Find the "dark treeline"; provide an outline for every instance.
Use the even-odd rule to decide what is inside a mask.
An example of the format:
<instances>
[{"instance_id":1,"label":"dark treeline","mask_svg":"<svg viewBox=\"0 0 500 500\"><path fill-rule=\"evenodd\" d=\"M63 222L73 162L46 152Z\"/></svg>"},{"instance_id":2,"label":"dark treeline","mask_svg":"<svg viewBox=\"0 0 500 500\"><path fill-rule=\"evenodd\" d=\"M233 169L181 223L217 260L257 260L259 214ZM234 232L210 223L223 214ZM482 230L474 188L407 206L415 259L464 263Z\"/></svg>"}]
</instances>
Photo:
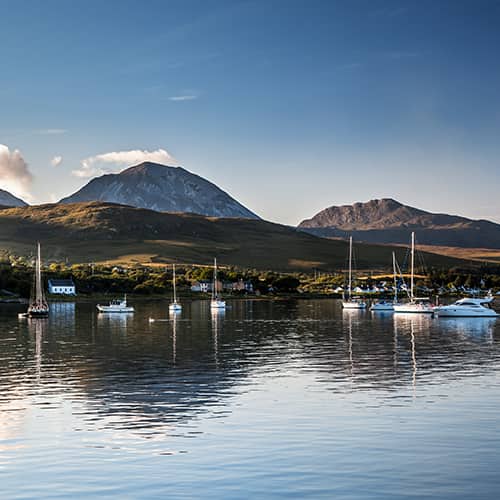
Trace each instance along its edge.
<instances>
[{"instance_id":1,"label":"dark treeline","mask_svg":"<svg viewBox=\"0 0 500 500\"><path fill-rule=\"evenodd\" d=\"M125 293L148 295L169 293L172 289L172 267L150 267L139 265L128 267L82 264L69 266L54 263L43 268L44 281L51 279L72 279L75 283L79 294L121 294ZM331 293L334 288L344 283L345 278L343 274L321 273L293 273L287 274L250 269L220 268L218 275L219 281L232 283L242 281L251 283L255 294L307 292L312 293ZM443 289L453 290L462 287L500 290L500 266L485 265L481 267L466 269L457 268L445 269L433 269L428 272L426 279L417 279L416 284L431 288L442 293ZM0 261L0 294L13 293L22 297L29 297L33 279L33 267L22 258ZM193 284L199 281L214 279L212 267L188 266L178 266L177 271L177 284L180 291L188 292ZM376 281L365 277L363 286L371 286ZM243 290L233 294L245 294Z\"/></svg>"}]
</instances>

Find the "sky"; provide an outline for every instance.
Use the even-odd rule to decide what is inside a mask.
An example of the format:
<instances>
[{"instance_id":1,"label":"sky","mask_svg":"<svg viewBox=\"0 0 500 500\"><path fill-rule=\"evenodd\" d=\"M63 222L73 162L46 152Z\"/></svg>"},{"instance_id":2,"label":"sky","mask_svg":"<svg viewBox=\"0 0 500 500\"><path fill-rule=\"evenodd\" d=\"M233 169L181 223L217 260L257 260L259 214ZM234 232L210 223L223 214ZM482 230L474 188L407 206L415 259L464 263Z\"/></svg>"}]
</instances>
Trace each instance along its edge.
<instances>
[{"instance_id":1,"label":"sky","mask_svg":"<svg viewBox=\"0 0 500 500\"><path fill-rule=\"evenodd\" d=\"M212 181L264 219L293 225L329 206L389 197L422 209L500 221L500 1L423 0L409 1L345 0L183 1L155 0L130 1L0 0L0 186L33 203L53 202L77 190L96 175L121 169L147 158L181 166Z\"/></svg>"}]
</instances>

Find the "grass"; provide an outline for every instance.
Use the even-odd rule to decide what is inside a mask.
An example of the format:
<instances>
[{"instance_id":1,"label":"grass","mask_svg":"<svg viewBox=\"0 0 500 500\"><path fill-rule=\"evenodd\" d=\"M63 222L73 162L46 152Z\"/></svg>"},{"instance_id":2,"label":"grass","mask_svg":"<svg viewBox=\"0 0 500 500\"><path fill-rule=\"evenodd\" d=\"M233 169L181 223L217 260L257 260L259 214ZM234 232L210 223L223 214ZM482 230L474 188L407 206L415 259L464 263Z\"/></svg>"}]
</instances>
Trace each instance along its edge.
<instances>
[{"instance_id":1,"label":"grass","mask_svg":"<svg viewBox=\"0 0 500 500\"><path fill-rule=\"evenodd\" d=\"M0 210L0 249L19 255L33 255L35 242L40 240L44 259L72 263L88 262L122 264L133 263L163 265L174 262L179 263L209 265L216 255L221 264L260 269L270 269L278 271L310 271L314 269L334 272L346 267L347 242L340 240L330 240L316 237L290 227L259 220L241 219L221 219L190 214L162 213L108 203L93 202L62 205L53 204ZM375 269L386 271L391 265L391 254L394 249L400 262L406 253L406 248L369 244L355 244L357 269ZM452 257L427 252L425 259L427 265L438 267L464 266L464 262Z\"/></svg>"}]
</instances>

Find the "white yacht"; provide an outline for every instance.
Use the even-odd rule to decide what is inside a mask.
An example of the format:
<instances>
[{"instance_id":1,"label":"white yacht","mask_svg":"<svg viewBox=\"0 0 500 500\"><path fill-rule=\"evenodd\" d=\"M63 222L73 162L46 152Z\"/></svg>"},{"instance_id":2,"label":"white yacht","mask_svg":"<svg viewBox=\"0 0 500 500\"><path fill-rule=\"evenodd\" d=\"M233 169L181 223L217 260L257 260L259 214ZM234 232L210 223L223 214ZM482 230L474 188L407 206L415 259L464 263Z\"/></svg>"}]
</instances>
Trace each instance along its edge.
<instances>
[{"instance_id":1,"label":"white yacht","mask_svg":"<svg viewBox=\"0 0 500 500\"><path fill-rule=\"evenodd\" d=\"M423 297L414 297L414 272L415 250L415 233L411 232L411 265L410 288L409 295L410 301L406 303L396 304L394 306L394 313L408 313L429 314L433 314L434 310L429 298Z\"/></svg>"},{"instance_id":2,"label":"white yacht","mask_svg":"<svg viewBox=\"0 0 500 500\"><path fill-rule=\"evenodd\" d=\"M217 262L215 257L214 260L214 274L212 290L212 296L210 306L212 310L221 310L226 308L226 302L219 297L217 273Z\"/></svg>"},{"instance_id":3,"label":"white yacht","mask_svg":"<svg viewBox=\"0 0 500 500\"><path fill-rule=\"evenodd\" d=\"M169 311L173 313L180 312L181 312L182 308L182 306L178 301L177 303L176 288L176 277L175 264L173 264L173 300L174 301L169 304Z\"/></svg>"},{"instance_id":4,"label":"white yacht","mask_svg":"<svg viewBox=\"0 0 500 500\"><path fill-rule=\"evenodd\" d=\"M97 304L97 308L100 312L111 313L130 313L134 312L134 307L127 305L126 294L123 300L114 300L110 301L109 305L103 305Z\"/></svg>"},{"instance_id":5,"label":"white yacht","mask_svg":"<svg viewBox=\"0 0 500 500\"><path fill-rule=\"evenodd\" d=\"M435 313L440 317L495 317L500 315L496 311L492 309L491 305L494 299L493 297L486 297L482 298L463 298L450 305L439 306L434 309Z\"/></svg>"},{"instance_id":6,"label":"white yacht","mask_svg":"<svg viewBox=\"0 0 500 500\"><path fill-rule=\"evenodd\" d=\"M348 281L347 298L344 297L342 304L343 309L366 309L367 305L365 301L352 297L351 291L352 289L352 235L349 239L349 270Z\"/></svg>"}]
</instances>

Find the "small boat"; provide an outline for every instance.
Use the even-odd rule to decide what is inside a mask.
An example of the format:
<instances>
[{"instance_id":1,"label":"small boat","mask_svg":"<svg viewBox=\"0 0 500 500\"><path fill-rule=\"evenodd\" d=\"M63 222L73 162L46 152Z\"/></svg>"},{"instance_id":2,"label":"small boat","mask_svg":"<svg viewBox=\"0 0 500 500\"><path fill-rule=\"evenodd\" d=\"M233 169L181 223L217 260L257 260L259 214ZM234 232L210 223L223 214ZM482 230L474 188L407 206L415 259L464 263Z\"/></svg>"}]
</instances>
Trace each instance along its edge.
<instances>
[{"instance_id":1,"label":"small boat","mask_svg":"<svg viewBox=\"0 0 500 500\"><path fill-rule=\"evenodd\" d=\"M374 303L370 306L370 310L374 312L390 311L394 311L394 303L391 301L381 300Z\"/></svg>"},{"instance_id":2,"label":"small boat","mask_svg":"<svg viewBox=\"0 0 500 500\"><path fill-rule=\"evenodd\" d=\"M103 305L97 304L97 308L99 312L110 313L133 313L135 309L131 306L127 305L127 300L125 295L123 300L114 300L110 301L109 305Z\"/></svg>"},{"instance_id":3,"label":"small boat","mask_svg":"<svg viewBox=\"0 0 500 500\"><path fill-rule=\"evenodd\" d=\"M361 299L356 297L352 297L351 293L352 287L352 235L349 239L349 267L348 290L347 299L344 297L342 304L343 309L366 309L367 305L366 302Z\"/></svg>"},{"instance_id":4,"label":"small boat","mask_svg":"<svg viewBox=\"0 0 500 500\"><path fill-rule=\"evenodd\" d=\"M222 310L226 308L226 302L218 296L218 291L217 268L217 262L215 257L214 259L214 274L212 292L212 296L210 306L211 310Z\"/></svg>"},{"instance_id":5,"label":"small boat","mask_svg":"<svg viewBox=\"0 0 500 500\"><path fill-rule=\"evenodd\" d=\"M41 268L41 257L40 242L37 245L37 255L35 269L34 289L32 292L27 312L23 317L36 318L46 318L49 314L49 307L45 297L42 283Z\"/></svg>"},{"instance_id":6,"label":"small boat","mask_svg":"<svg viewBox=\"0 0 500 500\"><path fill-rule=\"evenodd\" d=\"M173 302L169 304L169 311L172 312L179 312L183 309L181 304L177 302L176 289L176 277L175 264L173 264Z\"/></svg>"},{"instance_id":7,"label":"small boat","mask_svg":"<svg viewBox=\"0 0 500 500\"><path fill-rule=\"evenodd\" d=\"M374 312L394 312L394 306L398 303L397 288L397 284L396 261L395 252L392 252L393 269L394 289L394 297L393 301L381 300L376 302L371 305L370 310Z\"/></svg>"},{"instance_id":8,"label":"small boat","mask_svg":"<svg viewBox=\"0 0 500 500\"><path fill-rule=\"evenodd\" d=\"M415 233L411 232L411 263L410 286L409 296L410 300L408 303L394 304L394 313L402 313L433 314L434 310L434 307L431 303L429 298L425 297L414 297L414 272L415 250Z\"/></svg>"},{"instance_id":9,"label":"small boat","mask_svg":"<svg viewBox=\"0 0 500 500\"><path fill-rule=\"evenodd\" d=\"M457 300L454 304L436 307L434 310L439 317L496 317L500 315L490 307L495 297L489 296L491 297L477 298L464 298Z\"/></svg>"}]
</instances>

